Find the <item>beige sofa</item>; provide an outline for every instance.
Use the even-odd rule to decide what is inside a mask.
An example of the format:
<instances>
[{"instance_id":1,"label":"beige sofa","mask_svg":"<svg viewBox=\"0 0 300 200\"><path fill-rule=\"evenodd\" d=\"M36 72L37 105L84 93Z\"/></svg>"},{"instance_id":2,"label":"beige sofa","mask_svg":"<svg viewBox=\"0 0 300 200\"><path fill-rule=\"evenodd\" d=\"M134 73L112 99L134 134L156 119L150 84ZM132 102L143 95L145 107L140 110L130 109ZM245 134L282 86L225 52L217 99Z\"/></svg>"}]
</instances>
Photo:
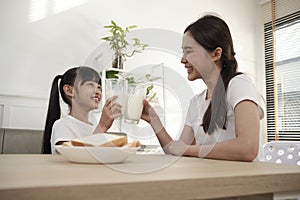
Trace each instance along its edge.
<instances>
[{"instance_id":1,"label":"beige sofa","mask_svg":"<svg viewBox=\"0 0 300 200\"><path fill-rule=\"evenodd\" d=\"M42 140L43 134L43 130L34 130L12 129L2 129L4 128L0 129L0 146L1 154L40 154L41 152Z\"/></svg>"}]
</instances>

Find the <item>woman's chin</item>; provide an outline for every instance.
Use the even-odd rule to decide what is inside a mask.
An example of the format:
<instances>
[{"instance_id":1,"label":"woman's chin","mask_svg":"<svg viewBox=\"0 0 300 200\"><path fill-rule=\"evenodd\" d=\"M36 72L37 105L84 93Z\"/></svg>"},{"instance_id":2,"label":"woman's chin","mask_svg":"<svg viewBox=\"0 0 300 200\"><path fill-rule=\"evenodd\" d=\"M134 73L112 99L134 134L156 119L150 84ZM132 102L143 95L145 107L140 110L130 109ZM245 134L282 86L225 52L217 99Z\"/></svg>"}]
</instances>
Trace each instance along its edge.
<instances>
[{"instance_id":1,"label":"woman's chin","mask_svg":"<svg viewBox=\"0 0 300 200\"><path fill-rule=\"evenodd\" d=\"M192 76L188 75L187 79L190 81L194 81L196 79Z\"/></svg>"}]
</instances>

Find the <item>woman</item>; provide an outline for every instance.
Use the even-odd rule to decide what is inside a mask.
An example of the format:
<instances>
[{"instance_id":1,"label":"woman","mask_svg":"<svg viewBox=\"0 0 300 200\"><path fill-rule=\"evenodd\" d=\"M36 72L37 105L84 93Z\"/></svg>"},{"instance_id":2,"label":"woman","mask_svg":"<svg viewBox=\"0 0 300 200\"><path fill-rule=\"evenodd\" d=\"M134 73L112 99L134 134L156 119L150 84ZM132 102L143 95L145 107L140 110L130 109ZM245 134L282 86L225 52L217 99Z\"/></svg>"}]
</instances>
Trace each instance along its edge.
<instances>
[{"instance_id":1,"label":"woman","mask_svg":"<svg viewBox=\"0 0 300 200\"><path fill-rule=\"evenodd\" d=\"M115 102L116 96L109 98L103 108L101 117L98 123L92 123L89 119L89 112L99 107L99 104L102 98L101 81L99 74L91 68L87 67L75 67L68 70L62 75L57 75L54 79L52 85L44 134L42 152L46 154L50 153L55 154L54 146L61 143L72 139L90 135L94 133L102 133L107 131L111 126L115 118L121 116L121 105ZM60 95L69 108L69 114L61 118L61 112L59 100L59 95ZM60 79L60 84L57 83Z\"/></svg>"},{"instance_id":2,"label":"woman","mask_svg":"<svg viewBox=\"0 0 300 200\"><path fill-rule=\"evenodd\" d=\"M144 102L144 108L142 118L150 124L155 132L158 139L165 152L169 154L210 158L217 159L247 161L251 161L256 158L258 152L260 125L260 121L263 117L263 110L261 104L261 97L249 78L245 75L237 72L237 64L231 36L229 29L226 23L218 17L211 15L206 15L187 27L184 33L182 44L183 52L181 63L184 64L188 74L188 80L192 81L198 79L202 79L208 88L205 91L197 95L191 100L184 128L178 141L174 141L169 135L163 126L154 110L146 100Z\"/></svg>"}]
</instances>

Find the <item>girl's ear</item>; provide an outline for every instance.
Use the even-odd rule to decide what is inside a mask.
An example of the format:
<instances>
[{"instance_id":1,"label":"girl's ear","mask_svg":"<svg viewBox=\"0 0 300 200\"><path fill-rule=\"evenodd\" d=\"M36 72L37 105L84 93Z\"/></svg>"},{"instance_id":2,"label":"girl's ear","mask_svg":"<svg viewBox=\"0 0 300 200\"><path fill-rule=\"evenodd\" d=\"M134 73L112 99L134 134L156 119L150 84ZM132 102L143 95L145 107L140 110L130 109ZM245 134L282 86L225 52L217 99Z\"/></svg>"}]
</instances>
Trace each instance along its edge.
<instances>
[{"instance_id":1,"label":"girl's ear","mask_svg":"<svg viewBox=\"0 0 300 200\"><path fill-rule=\"evenodd\" d=\"M74 90L73 86L68 85L64 85L63 88L64 92L66 95L67 96L71 98L74 96Z\"/></svg>"},{"instance_id":2,"label":"girl's ear","mask_svg":"<svg viewBox=\"0 0 300 200\"><path fill-rule=\"evenodd\" d=\"M222 48L220 47L218 47L210 53L212 58L213 62L215 62L219 60L221 60L222 54Z\"/></svg>"}]
</instances>

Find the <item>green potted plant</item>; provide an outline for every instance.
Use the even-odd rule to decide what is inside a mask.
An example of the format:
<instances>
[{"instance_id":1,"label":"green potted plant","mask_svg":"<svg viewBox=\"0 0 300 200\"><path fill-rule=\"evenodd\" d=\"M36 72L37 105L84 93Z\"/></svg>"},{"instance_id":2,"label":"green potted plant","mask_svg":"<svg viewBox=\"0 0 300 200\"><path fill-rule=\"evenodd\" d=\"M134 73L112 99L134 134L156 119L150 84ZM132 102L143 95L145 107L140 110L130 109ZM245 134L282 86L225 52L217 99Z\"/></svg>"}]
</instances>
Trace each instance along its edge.
<instances>
[{"instance_id":1,"label":"green potted plant","mask_svg":"<svg viewBox=\"0 0 300 200\"><path fill-rule=\"evenodd\" d=\"M126 57L131 57L137 53L140 53L149 45L141 43L139 39L137 38L132 38L132 42L128 41L127 36L127 34L133 29L138 27L136 25L132 25L125 28L123 28L115 23L112 19L110 25L107 25L103 27L107 29L108 29L111 34L112 35L101 38L103 40L109 42L110 47L113 52L114 50L114 56L112 64L112 68L123 69Z\"/></svg>"},{"instance_id":2,"label":"green potted plant","mask_svg":"<svg viewBox=\"0 0 300 200\"><path fill-rule=\"evenodd\" d=\"M148 88L147 86L146 95L152 95L148 98L151 100L156 96L156 92L151 91L153 88L153 84L151 83L152 79L150 74L146 74L144 78L135 79L134 76L129 76L124 73L123 69L126 58L131 57L137 53L143 52L148 45L143 43L137 38L132 38L131 43L127 38L127 34L133 29L138 27L133 25L123 28L121 26L117 25L115 21L111 20L111 24L103 27L108 29L111 34L110 36L102 37L101 39L109 43L110 48L114 53L112 64L112 69L106 70L105 75L107 79L113 79L124 78L130 83L136 83L147 82Z\"/></svg>"}]
</instances>

